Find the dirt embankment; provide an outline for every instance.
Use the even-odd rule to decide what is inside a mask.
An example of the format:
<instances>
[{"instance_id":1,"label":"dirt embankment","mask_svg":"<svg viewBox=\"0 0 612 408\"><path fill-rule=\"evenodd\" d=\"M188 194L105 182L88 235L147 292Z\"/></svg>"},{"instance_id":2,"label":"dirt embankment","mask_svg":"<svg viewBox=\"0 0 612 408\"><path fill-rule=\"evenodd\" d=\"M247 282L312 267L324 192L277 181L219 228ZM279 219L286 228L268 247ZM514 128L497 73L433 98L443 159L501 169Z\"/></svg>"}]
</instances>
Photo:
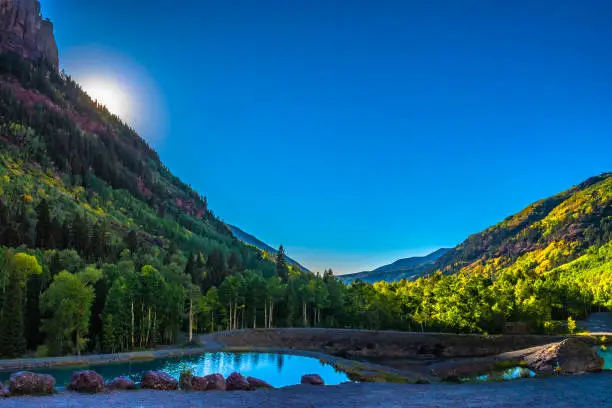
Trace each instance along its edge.
<instances>
[{"instance_id":1,"label":"dirt embankment","mask_svg":"<svg viewBox=\"0 0 612 408\"><path fill-rule=\"evenodd\" d=\"M414 333L390 331L376 331L337 329L296 329L254 329L217 333L206 337L227 347L252 347L297 349L321 352L347 358L354 357L404 358L423 359L440 359L489 356L520 349L557 342L564 338L557 336L525 335L495 335L489 336L470 334Z\"/></svg>"}]
</instances>

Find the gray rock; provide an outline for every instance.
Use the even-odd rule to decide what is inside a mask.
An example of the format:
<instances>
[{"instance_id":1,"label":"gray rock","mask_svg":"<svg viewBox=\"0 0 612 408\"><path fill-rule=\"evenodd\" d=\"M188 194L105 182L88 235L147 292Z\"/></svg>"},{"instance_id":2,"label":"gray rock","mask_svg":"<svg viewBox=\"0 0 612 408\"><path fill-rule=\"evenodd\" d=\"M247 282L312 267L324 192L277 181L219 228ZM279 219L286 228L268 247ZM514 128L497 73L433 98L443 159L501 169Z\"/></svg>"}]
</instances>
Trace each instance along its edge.
<instances>
[{"instance_id":1,"label":"gray rock","mask_svg":"<svg viewBox=\"0 0 612 408\"><path fill-rule=\"evenodd\" d=\"M301 380L301 384L320 385L324 385L324 380L317 374L306 374L302 376Z\"/></svg>"},{"instance_id":2,"label":"gray rock","mask_svg":"<svg viewBox=\"0 0 612 408\"><path fill-rule=\"evenodd\" d=\"M195 376L191 374L186 373L182 373L179 380L179 386L181 390L186 391L207 391L209 383L205 377Z\"/></svg>"},{"instance_id":3,"label":"gray rock","mask_svg":"<svg viewBox=\"0 0 612 408\"><path fill-rule=\"evenodd\" d=\"M253 377L249 376L248 378L247 376L247 380L249 387L250 390L260 389L263 388L267 389L271 389L275 388L268 383L260 379Z\"/></svg>"},{"instance_id":4,"label":"gray rock","mask_svg":"<svg viewBox=\"0 0 612 408\"><path fill-rule=\"evenodd\" d=\"M9 381L10 383L9 387L11 395L28 395L51 394L55 392L55 380L51 375L33 373L33 372L22 371L12 374Z\"/></svg>"},{"instance_id":5,"label":"gray rock","mask_svg":"<svg viewBox=\"0 0 612 408\"><path fill-rule=\"evenodd\" d=\"M148 371L143 377L141 381L141 388L145 389L164 390L178 390L178 382L168 374L164 372L160 371Z\"/></svg>"},{"instance_id":6,"label":"gray rock","mask_svg":"<svg viewBox=\"0 0 612 408\"><path fill-rule=\"evenodd\" d=\"M124 390L132 390L137 388L135 382L129 378L124 376L120 376L105 384L105 387L109 389Z\"/></svg>"},{"instance_id":7,"label":"gray rock","mask_svg":"<svg viewBox=\"0 0 612 408\"><path fill-rule=\"evenodd\" d=\"M73 372L70 381L68 385L68 389L79 392L95 393L103 391L104 387L104 381L102 377L96 372L92 370L86 370L80 371Z\"/></svg>"},{"instance_id":8,"label":"gray rock","mask_svg":"<svg viewBox=\"0 0 612 408\"><path fill-rule=\"evenodd\" d=\"M207 390L212 391L225 391L227 388L227 386L225 378L220 374L216 373L217 374L211 374L203 377L208 381L208 383Z\"/></svg>"},{"instance_id":9,"label":"gray rock","mask_svg":"<svg viewBox=\"0 0 612 408\"><path fill-rule=\"evenodd\" d=\"M524 361L528 367L537 372L549 374L553 373L566 374L570 374L601 371L603 368L604 360L596 352L593 348L577 338L569 338L560 342L540 347L531 354L524 357Z\"/></svg>"},{"instance_id":10,"label":"gray rock","mask_svg":"<svg viewBox=\"0 0 612 408\"><path fill-rule=\"evenodd\" d=\"M226 382L228 391L245 390L249 390L249 384L246 378L237 372L233 372L227 377Z\"/></svg>"}]
</instances>

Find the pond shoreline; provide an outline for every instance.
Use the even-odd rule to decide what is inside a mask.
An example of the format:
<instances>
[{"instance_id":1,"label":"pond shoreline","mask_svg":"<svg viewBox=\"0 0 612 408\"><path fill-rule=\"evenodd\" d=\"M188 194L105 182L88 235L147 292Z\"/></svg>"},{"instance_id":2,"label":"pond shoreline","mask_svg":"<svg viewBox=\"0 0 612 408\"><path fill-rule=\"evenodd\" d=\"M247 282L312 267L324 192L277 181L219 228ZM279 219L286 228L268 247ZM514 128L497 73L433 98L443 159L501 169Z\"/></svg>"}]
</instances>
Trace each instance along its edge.
<instances>
[{"instance_id":1,"label":"pond shoreline","mask_svg":"<svg viewBox=\"0 0 612 408\"><path fill-rule=\"evenodd\" d=\"M32 371L64 367L74 367L75 371L91 365L104 365L141 362L167 358L192 356L201 354L218 352L237 353L270 353L308 357L316 359L346 373L353 380L361 381L413 383L427 376L406 370L400 370L387 366L366 362L350 360L320 352L274 347L226 347L216 344L202 347L162 349L145 351L110 354L94 354L90 355L55 357L0 360L0 372ZM428 381L435 381L432 377Z\"/></svg>"},{"instance_id":2,"label":"pond shoreline","mask_svg":"<svg viewBox=\"0 0 612 408\"><path fill-rule=\"evenodd\" d=\"M369 341L378 340L390 341L393 349L388 358L399 359L401 354L413 355L419 344L443 344L447 353L466 354L453 343L468 341L469 345L480 341L484 344L495 342L508 349L508 344L517 344L534 343L540 345L560 337L529 335L505 335L487 336L472 334L384 332L344 329L250 329L199 335L201 347L170 348L110 354L97 354L74 356L0 360L0 372L32 371L57 367L74 367L76 371L83 366L127 363L177 357L191 356L211 352L253 352L295 355L315 358L347 373L352 380L367 382L382 382L413 383L420 380L431 382L440 381L440 375L434 375L432 369L448 368L456 370L465 363L467 368L477 363L492 365L501 361L519 360L517 349L498 354L492 354L490 349L481 346L477 353L481 356L463 357L460 361L444 356L438 356L438 360L408 368L399 368L360 359L364 352L385 352L381 344L369 348ZM610 333L599 333L595 336L580 336L582 340L595 344L598 336L609 334L608 341L612 340ZM340 357L337 349L346 347L357 353ZM397 341L406 345L400 352Z\"/></svg>"},{"instance_id":3,"label":"pond shoreline","mask_svg":"<svg viewBox=\"0 0 612 408\"><path fill-rule=\"evenodd\" d=\"M32 370L55 367L67 366L74 367L93 365L121 363L144 361L172 357L180 357L204 353L212 350L204 347L195 347L193 348L183 348L161 349L143 351L108 354L96 354L76 356L51 357L31 358L0 360L0 372Z\"/></svg>"}]
</instances>

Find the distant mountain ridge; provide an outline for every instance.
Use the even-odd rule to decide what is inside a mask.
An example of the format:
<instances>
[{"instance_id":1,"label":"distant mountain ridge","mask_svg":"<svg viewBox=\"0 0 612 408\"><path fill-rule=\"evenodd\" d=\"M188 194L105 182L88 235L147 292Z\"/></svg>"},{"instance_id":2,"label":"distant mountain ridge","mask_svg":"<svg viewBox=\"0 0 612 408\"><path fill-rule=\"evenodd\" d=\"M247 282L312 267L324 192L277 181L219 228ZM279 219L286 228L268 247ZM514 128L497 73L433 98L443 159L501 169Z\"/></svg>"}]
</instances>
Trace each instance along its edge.
<instances>
[{"instance_id":1,"label":"distant mountain ridge","mask_svg":"<svg viewBox=\"0 0 612 408\"><path fill-rule=\"evenodd\" d=\"M413 279L422 276L428 270L435 265L435 261L448 252L451 248L440 248L434 252L425 256L404 258L387 265L382 266L374 270L339 276L345 283L349 283L359 279L364 282L373 283L379 281L395 282L404 279Z\"/></svg>"},{"instance_id":2,"label":"distant mountain ridge","mask_svg":"<svg viewBox=\"0 0 612 408\"><path fill-rule=\"evenodd\" d=\"M273 255L277 254L278 250L273 248L264 242L252 235L231 224L227 224L235 238L247 244L254 246L260 250L265 251ZM305 272L311 272L310 270L302 265L298 262L294 260L287 256L287 260L289 264L296 266L300 269Z\"/></svg>"}]
</instances>

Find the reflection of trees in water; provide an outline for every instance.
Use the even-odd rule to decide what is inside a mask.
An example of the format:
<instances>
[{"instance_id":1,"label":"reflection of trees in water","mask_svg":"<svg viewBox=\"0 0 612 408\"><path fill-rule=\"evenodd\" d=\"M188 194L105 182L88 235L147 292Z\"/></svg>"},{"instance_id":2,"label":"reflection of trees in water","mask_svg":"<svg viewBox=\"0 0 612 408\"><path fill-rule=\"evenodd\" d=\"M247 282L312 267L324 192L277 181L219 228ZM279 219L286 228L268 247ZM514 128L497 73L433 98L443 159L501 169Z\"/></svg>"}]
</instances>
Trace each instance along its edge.
<instances>
[{"instance_id":1,"label":"reflection of trees in water","mask_svg":"<svg viewBox=\"0 0 612 408\"><path fill-rule=\"evenodd\" d=\"M233 366L234 369L236 370L240 369L240 364L243 357L242 353L232 353L231 355Z\"/></svg>"},{"instance_id":2,"label":"reflection of trees in water","mask_svg":"<svg viewBox=\"0 0 612 408\"><path fill-rule=\"evenodd\" d=\"M177 380L182 370L189 369L196 375L206 375L214 373L219 373L226 376L235 371L241 371L245 376L252 375L257 376L277 386L293 385L298 382L301 375L312 370L317 372L325 379L326 383L333 384L347 381L346 373L318 360L314 361L311 357L266 353L243 353L211 352L199 355L174 357L145 361L131 361L114 364L98 365L93 365L87 368L97 371L106 380L110 380L121 375L127 376L139 383L147 371L155 370L164 371ZM54 375L59 386L64 385L68 383L74 367L67 367L40 371Z\"/></svg>"},{"instance_id":3,"label":"reflection of trees in water","mask_svg":"<svg viewBox=\"0 0 612 408\"><path fill-rule=\"evenodd\" d=\"M276 362L278 370L278 374L282 372L285 360L285 356L282 354L278 354L276 355L277 359Z\"/></svg>"},{"instance_id":4,"label":"reflection of trees in water","mask_svg":"<svg viewBox=\"0 0 612 408\"><path fill-rule=\"evenodd\" d=\"M259 367L260 357L260 353L252 353L251 356L251 366L254 367Z\"/></svg>"}]
</instances>

